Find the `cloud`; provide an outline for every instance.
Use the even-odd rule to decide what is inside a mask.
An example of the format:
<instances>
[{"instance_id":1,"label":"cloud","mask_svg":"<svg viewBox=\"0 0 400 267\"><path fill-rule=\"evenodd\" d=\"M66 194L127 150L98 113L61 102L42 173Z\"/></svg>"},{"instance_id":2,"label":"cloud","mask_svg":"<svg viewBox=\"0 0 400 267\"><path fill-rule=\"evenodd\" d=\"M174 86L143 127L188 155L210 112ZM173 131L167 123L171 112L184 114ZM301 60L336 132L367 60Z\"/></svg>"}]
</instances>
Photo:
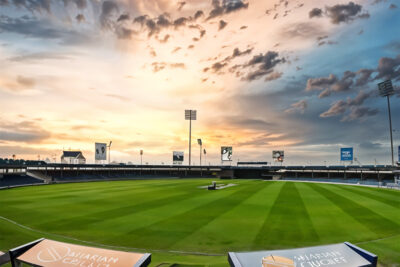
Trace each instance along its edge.
<instances>
[{"instance_id":1,"label":"cloud","mask_svg":"<svg viewBox=\"0 0 400 267\"><path fill-rule=\"evenodd\" d=\"M74 3L78 9L85 9L87 6L87 1L85 0L63 0L65 6L70 5L68 4Z\"/></svg>"},{"instance_id":2,"label":"cloud","mask_svg":"<svg viewBox=\"0 0 400 267\"><path fill-rule=\"evenodd\" d=\"M307 92L315 90L321 90L329 88L332 85L338 81L338 79L335 75L331 74L327 77L315 78L311 78L307 80L306 90Z\"/></svg>"},{"instance_id":3,"label":"cloud","mask_svg":"<svg viewBox=\"0 0 400 267\"><path fill-rule=\"evenodd\" d=\"M123 14L121 14L117 20L117 22L126 21L130 19L130 15L127 13Z\"/></svg>"},{"instance_id":4,"label":"cloud","mask_svg":"<svg viewBox=\"0 0 400 267\"><path fill-rule=\"evenodd\" d=\"M184 6L186 3L187 2L182 1L180 2L178 2L178 9L176 10L180 11L181 11L181 10Z\"/></svg>"},{"instance_id":5,"label":"cloud","mask_svg":"<svg viewBox=\"0 0 400 267\"><path fill-rule=\"evenodd\" d=\"M33 87L35 84L35 80L29 77L21 76L17 76L17 83L25 87Z\"/></svg>"},{"instance_id":6,"label":"cloud","mask_svg":"<svg viewBox=\"0 0 400 267\"><path fill-rule=\"evenodd\" d=\"M212 0L212 5L213 9L211 10L207 19L207 20L220 16L241 10L242 9L247 9L249 5L249 3L245 3L244 1L240 0L223 0L221 4L221 0Z\"/></svg>"},{"instance_id":7,"label":"cloud","mask_svg":"<svg viewBox=\"0 0 400 267\"><path fill-rule=\"evenodd\" d=\"M291 114L299 113L304 114L305 111L308 106L307 101L305 100L299 100L299 101L292 104L291 104L290 108L286 109L285 112Z\"/></svg>"},{"instance_id":8,"label":"cloud","mask_svg":"<svg viewBox=\"0 0 400 267\"><path fill-rule=\"evenodd\" d=\"M220 20L219 23L218 29L219 31L225 28L228 23L223 20Z\"/></svg>"},{"instance_id":9,"label":"cloud","mask_svg":"<svg viewBox=\"0 0 400 267\"><path fill-rule=\"evenodd\" d=\"M194 15L194 19L196 20L201 17L204 16L204 12L202 10L198 10Z\"/></svg>"},{"instance_id":10,"label":"cloud","mask_svg":"<svg viewBox=\"0 0 400 267\"><path fill-rule=\"evenodd\" d=\"M374 143L367 141L365 141L359 144L359 146L360 148L370 150L380 149L382 146L382 144L380 143Z\"/></svg>"},{"instance_id":11,"label":"cloud","mask_svg":"<svg viewBox=\"0 0 400 267\"><path fill-rule=\"evenodd\" d=\"M347 116L343 117L341 121L346 122L354 121L355 120L360 119L364 119L367 117L373 116L379 113L377 109L373 109L366 107L354 107L356 108L352 108L350 114L346 115Z\"/></svg>"},{"instance_id":12,"label":"cloud","mask_svg":"<svg viewBox=\"0 0 400 267\"><path fill-rule=\"evenodd\" d=\"M320 117L324 118L329 117L335 116L343 114L347 111L347 108L348 106L346 102L342 100L339 101L335 102L334 102L328 110L321 114L320 113Z\"/></svg>"},{"instance_id":13,"label":"cloud","mask_svg":"<svg viewBox=\"0 0 400 267\"><path fill-rule=\"evenodd\" d=\"M323 13L322 9L318 8L313 8L309 13L309 18L318 17L322 17L322 13Z\"/></svg>"},{"instance_id":14,"label":"cloud","mask_svg":"<svg viewBox=\"0 0 400 267\"><path fill-rule=\"evenodd\" d=\"M342 100L337 101L333 103L329 109L321 114L319 116L323 118L336 116L345 114L350 109L350 113L344 116L341 120L342 122L349 121L353 121L358 119L362 119L366 117L373 116L377 114L379 110L361 106L364 104L365 100L369 98L373 93L366 93L361 90L353 100L349 96L346 101Z\"/></svg>"},{"instance_id":15,"label":"cloud","mask_svg":"<svg viewBox=\"0 0 400 267\"><path fill-rule=\"evenodd\" d=\"M51 13L51 0L2 0L0 2L0 6L6 6L11 4L17 7L18 8L24 8L31 12L36 12L41 13L45 12L46 13Z\"/></svg>"},{"instance_id":16,"label":"cloud","mask_svg":"<svg viewBox=\"0 0 400 267\"><path fill-rule=\"evenodd\" d=\"M153 62L151 65L153 69L152 69L154 73L158 72L165 69L167 67L174 69L178 68L183 69L187 68L185 67L187 66L183 63L177 62L179 63L175 63L157 62Z\"/></svg>"},{"instance_id":17,"label":"cloud","mask_svg":"<svg viewBox=\"0 0 400 267\"><path fill-rule=\"evenodd\" d=\"M83 14L79 14L74 18L76 19L78 23L84 22L85 20L85 18Z\"/></svg>"},{"instance_id":18,"label":"cloud","mask_svg":"<svg viewBox=\"0 0 400 267\"><path fill-rule=\"evenodd\" d=\"M362 11L362 6L353 2L349 2L348 4L339 4L332 6L326 6L324 13L321 8L316 8L312 9L309 13L309 18L320 17L324 16L329 17L332 24L348 23L358 18L363 19L371 17L368 12L360 14Z\"/></svg>"},{"instance_id":19,"label":"cloud","mask_svg":"<svg viewBox=\"0 0 400 267\"><path fill-rule=\"evenodd\" d=\"M40 52L36 53L24 54L23 55L12 57L7 60L9 60L15 62L35 62L45 60L62 60L71 59L71 55L73 55L73 53L68 53L68 55L59 53L49 52Z\"/></svg>"},{"instance_id":20,"label":"cloud","mask_svg":"<svg viewBox=\"0 0 400 267\"><path fill-rule=\"evenodd\" d=\"M133 36L132 35L136 33L136 32L128 28L122 26L115 28L115 33L117 37L117 38L122 39L129 39Z\"/></svg>"},{"instance_id":21,"label":"cloud","mask_svg":"<svg viewBox=\"0 0 400 267\"><path fill-rule=\"evenodd\" d=\"M42 128L39 124L34 121L23 121L15 123L9 123L2 121L0 125L0 140L5 141L18 142L33 143L40 142L50 137L50 133Z\"/></svg>"},{"instance_id":22,"label":"cloud","mask_svg":"<svg viewBox=\"0 0 400 267\"><path fill-rule=\"evenodd\" d=\"M102 4L100 18L100 22L102 27L105 28L110 28L111 26L111 22L110 17L119 12L119 9L117 3L111 0L105 0Z\"/></svg>"},{"instance_id":23,"label":"cloud","mask_svg":"<svg viewBox=\"0 0 400 267\"><path fill-rule=\"evenodd\" d=\"M398 55L398 56L394 58L390 58L384 57L380 59L378 65L377 70L378 74L374 79L374 80L381 79L389 79L400 80L400 55Z\"/></svg>"},{"instance_id":24,"label":"cloud","mask_svg":"<svg viewBox=\"0 0 400 267\"><path fill-rule=\"evenodd\" d=\"M281 63L285 63L286 62L285 58L279 58L279 56L278 52L272 51L268 51L267 53L254 56L253 57L246 65L245 63L245 67L254 67L257 69L256 70L248 72L246 76L242 78L243 80L250 81L256 80L273 72L275 66L276 66Z\"/></svg>"},{"instance_id":25,"label":"cloud","mask_svg":"<svg viewBox=\"0 0 400 267\"><path fill-rule=\"evenodd\" d=\"M112 98L117 99L124 102L129 102L131 99L127 97L119 95L113 94L106 94L106 96Z\"/></svg>"},{"instance_id":26,"label":"cloud","mask_svg":"<svg viewBox=\"0 0 400 267\"><path fill-rule=\"evenodd\" d=\"M225 57L224 59L218 62L213 63L211 67L206 68L202 71L206 72L210 69L215 73L217 73L225 67L228 66L231 61L238 57L239 57L250 54L252 52L253 48L249 48L245 50L241 51L240 50L239 48L235 48L230 56ZM240 67L243 65L238 65L234 68L236 69L236 67Z\"/></svg>"},{"instance_id":27,"label":"cloud","mask_svg":"<svg viewBox=\"0 0 400 267\"><path fill-rule=\"evenodd\" d=\"M280 34L282 38L287 39L292 39L296 38L303 39L315 38L317 36L321 36L325 35L325 32L319 24L311 22L300 22L302 23L298 23L290 24L285 26L280 30Z\"/></svg>"}]
</instances>

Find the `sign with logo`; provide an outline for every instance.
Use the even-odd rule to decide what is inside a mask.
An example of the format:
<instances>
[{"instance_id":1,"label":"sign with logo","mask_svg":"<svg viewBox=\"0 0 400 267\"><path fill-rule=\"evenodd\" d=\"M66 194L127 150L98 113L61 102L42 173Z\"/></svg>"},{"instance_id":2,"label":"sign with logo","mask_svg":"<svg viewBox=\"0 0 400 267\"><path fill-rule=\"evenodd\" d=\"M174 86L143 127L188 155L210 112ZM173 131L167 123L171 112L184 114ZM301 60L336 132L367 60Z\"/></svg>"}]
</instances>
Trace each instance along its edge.
<instances>
[{"instance_id":1,"label":"sign with logo","mask_svg":"<svg viewBox=\"0 0 400 267\"><path fill-rule=\"evenodd\" d=\"M275 162L283 162L284 158L284 151L273 151L272 153L272 157Z\"/></svg>"},{"instance_id":2,"label":"sign with logo","mask_svg":"<svg viewBox=\"0 0 400 267\"><path fill-rule=\"evenodd\" d=\"M107 144L105 143L95 143L95 160L106 160L107 158Z\"/></svg>"},{"instance_id":3,"label":"sign with logo","mask_svg":"<svg viewBox=\"0 0 400 267\"><path fill-rule=\"evenodd\" d=\"M228 147L224 146L225 147L221 147L221 160L224 161L232 161L232 147Z\"/></svg>"},{"instance_id":4,"label":"sign with logo","mask_svg":"<svg viewBox=\"0 0 400 267\"><path fill-rule=\"evenodd\" d=\"M322 246L283 250L247 252L241 252L237 253L233 252L229 252L228 259L231 267L312 267L321 266L344 267L357 267L376 266L377 260L377 256L359 248L356 246L346 242L346 243L337 244Z\"/></svg>"},{"instance_id":5,"label":"sign with logo","mask_svg":"<svg viewBox=\"0 0 400 267\"><path fill-rule=\"evenodd\" d=\"M351 147L347 148L341 148L340 153L341 162L342 161L353 161L353 148Z\"/></svg>"},{"instance_id":6,"label":"sign with logo","mask_svg":"<svg viewBox=\"0 0 400 267\"><path fill-rule=\"evenodd\" d=\"M183 163L184 159L184 152L177 151L173 151L173 164L181 165Z\"/></svg>"},{"instance_id":7,"label":"sign with logo","mask_svg":"<svg viewBox=\"0 0 400 267\"><path fill-rule=\"evenodd\" d=\"M45 239L18 257L17 260L31 265L47 267L71 267L76 266L89 267L128 267L137 266L136 264L144 261L144 259L151 256L148 254L142 254L109 250L76 245ZM145 266L147 265L139 264L138 266Z\"/></svg>"}]
</instances>

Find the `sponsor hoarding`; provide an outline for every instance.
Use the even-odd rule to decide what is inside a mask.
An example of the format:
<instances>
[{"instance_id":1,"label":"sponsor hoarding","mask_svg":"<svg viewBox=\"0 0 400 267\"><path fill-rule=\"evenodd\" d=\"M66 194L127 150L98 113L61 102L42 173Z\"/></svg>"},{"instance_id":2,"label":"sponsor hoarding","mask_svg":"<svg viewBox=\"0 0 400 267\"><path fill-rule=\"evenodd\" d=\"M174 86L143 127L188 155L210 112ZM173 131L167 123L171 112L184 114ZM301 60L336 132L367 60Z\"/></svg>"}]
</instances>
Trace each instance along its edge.
<instances>
[{"instance_id":1,"label":"sponsor hoarding","mask_svg":"<svg viewBox=\"0 0 400 267\"><path fill-rule=\"evenodd\" d=\"M340 153L340 157L341 161L353 161L353 147L348 147L350 148L341 148Z\"/></svg>"},{"instance_id":2,"label":"sponsor hoarding","mask_svg":"<svg viewBox=\"0 0 400 267\"><path fill-rule=\"evenodd\" d=\"M106 160L107 158L107 144L105 143L95 143L95 160Z\"/></svg>"},{"instance_id":3,"label":"sponsor hoarding","mask_svg":"<svg viewBox=\"0 0 400 267\"><path fill-rule=\"evenodd\" d=\"M284 151L273 151L272 153L272 157L275 162L283 162L284 158Z\"/></svg>"},{"instance_id":4,"label":"sponsor hoarding","mask_svg":"<svg viewBox=\"0 0 400 267\"><path fill-rule=\"evenodd\" d=\"M40 242L18 257L17 260L35 266L53 267L82 266L122 267L143 266L148 266L143 261L149 258L150 254L143 254L110 250L76 245L44 239L44 240Z\"/></svg>"},{"instance_id":5,"label":"sponsor hoarding","mask_svg":"<svg viewBox=\"0 0 400 267\"><path fill-rule=\"evenodd\" d=\"M293 249L264 251L244 252L228 252L228 259L231 267L297 267L334 266L347 267L376 266L377 260L377 256L350 243L346 242L345 243L320 246Z\"/></svg>"},{"instance_id":6,"label":"sponsor hoarding","mask_svg":"<svg viewBox=\"0 0 400 267\"><path fill-rule=\"evenodd\" d=\"M224 161L232 161L232 147L228 147L224 146L222 147L221 148L221 160Z\"/></svg>"},{"instance_id":7,"label":"sponsor hoarding","mask_svg":"<svg viewBox=\"0 0 400 267\"><path fill-rule=\"evenodd\" d=\"M184 152L177 151L173 151L173 164L176 164L181 165L183 163L184 159Z\"/></svg>"}]
</instances>

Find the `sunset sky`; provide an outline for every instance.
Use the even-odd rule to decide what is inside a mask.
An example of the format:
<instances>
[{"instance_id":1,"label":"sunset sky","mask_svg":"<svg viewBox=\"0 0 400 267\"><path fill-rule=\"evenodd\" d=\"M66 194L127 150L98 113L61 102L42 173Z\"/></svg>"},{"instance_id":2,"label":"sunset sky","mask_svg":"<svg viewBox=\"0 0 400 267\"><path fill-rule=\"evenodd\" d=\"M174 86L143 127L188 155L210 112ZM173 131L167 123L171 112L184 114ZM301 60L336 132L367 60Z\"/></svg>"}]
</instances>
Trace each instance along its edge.
<instances>
[{"instance_id":1,"label":"sunset sky","mask_svg":"<svg viewBox=\"0 0 400 267\"><path fill-rule=\"evenodd\" d=\"M316 0L163 0L0 0L0 157L11 157L14 153L18 158L31 159L60 158L63 149L82 150L89 163L94 162L94 143L112 141L111 160L140 163L139 150L144 149L143 162L171 164L173 151L184 151L187 164L189 122L184 120L184 109L197 109L197 120L192 123L192 160L198 165L199 151L196 139L201 137L207 152L207 163L220 164L220 146L233 146L233 161L272 161L272 150L285 150L285 164L339 164L339 147L354 147L355 155L362 164L390 163L390 146L386 100L378 95L377 83L391 78L397 92L391 98L396 159L400 136L400 2L396 0L370 0L366 1Z\"/></svg>"}]
</instances>

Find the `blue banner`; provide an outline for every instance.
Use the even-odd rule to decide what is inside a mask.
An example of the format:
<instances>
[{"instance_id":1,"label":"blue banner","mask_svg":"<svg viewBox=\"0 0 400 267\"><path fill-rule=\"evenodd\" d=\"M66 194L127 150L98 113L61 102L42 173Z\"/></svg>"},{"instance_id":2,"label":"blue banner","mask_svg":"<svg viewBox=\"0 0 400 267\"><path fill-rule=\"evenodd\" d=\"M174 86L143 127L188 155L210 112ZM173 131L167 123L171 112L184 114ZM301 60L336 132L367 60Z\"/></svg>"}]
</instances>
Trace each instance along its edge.
<instances>
[{"instance_id":1,"label":"blue banner","mask_svg":"<svg viewBox=\"0 0 400 267\"><path fill-rule=\"evenodd\" d=\"M351 147L349 148L341 148L340 153L341 161L353 161L353 148Z\"/></svg>"}]
</instances>

